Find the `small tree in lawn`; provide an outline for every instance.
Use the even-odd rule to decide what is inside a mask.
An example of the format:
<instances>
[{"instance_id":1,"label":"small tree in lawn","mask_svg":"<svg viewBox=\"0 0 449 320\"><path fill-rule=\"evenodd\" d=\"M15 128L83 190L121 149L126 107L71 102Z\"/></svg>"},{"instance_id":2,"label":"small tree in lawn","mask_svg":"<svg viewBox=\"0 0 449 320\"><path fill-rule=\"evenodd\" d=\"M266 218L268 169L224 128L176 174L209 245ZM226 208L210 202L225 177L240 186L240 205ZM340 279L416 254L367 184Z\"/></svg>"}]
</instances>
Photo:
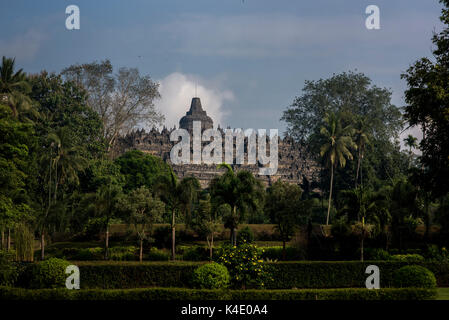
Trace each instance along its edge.
<instances>
[{"instance_id":1,"label":"small tree in lawn","mask_svg":"<svg viewBox=\"0 0 449 320\"><path fill-rule=\"evenodd\" d=\"M122 196L122 190L121 186L116 184L111 183L109 184L105 184L100 187L95 195L94 199L95 203L95 211L96 215L101 217L104 219L105 235L105 259L107 260L109 257L109 228L110 222L116 215L119 209L119 202Z\"/></svg>"},{"instance_id":2,"label":"small tree in lawn","mask_svg":"<svg viewBox=\"0 0 449 320\"><path fill-rule=\"evenodd\" d=\"M215 212L212 208L210 200L210 196L208 193L204 199L200 199L197 210L193 210L191 219L186 220L190 227L198 233L206 236L207 245L208 245L210 261L213 256L214 236L218 230L224 210L221 205ZM223 206L228 206L227 211L232 211L228 205Z\"/></svg>"},{"instance_id":3,"label":"small tree in lawn","mask_svg":"<svg viewBox=\"0 0 449 320\"><path fill-rule=\"evenodd\" d=\"M306 205L310 202L306 200L301 200L302 191L300 187L297 185L287 183L277 180L269 189L266 204L266 209L270 215L272 222L276 224L275 228L279 231L283 244L283 261L286 257L286 242L290 241L292 236L294 235L302 217L307 209Z\"/></svg>"},{"instance_id":4,"label":"small tree in lawn","mask_svg":"<svg viewBox=\"0 0 449 320\"><path fill-rule=\"evenodd\" d=\"M142 262L143 256L143 242L147 236L146 232L152 230L153 225L162 215L165 209L164 203L153 197L149 189L145 187L140 187L132 192L121 200L120 203L121 208L127 216L128 223L134 225L139 241L140 246L139 255L139 261Z\"/></svg>"}]
</instances>

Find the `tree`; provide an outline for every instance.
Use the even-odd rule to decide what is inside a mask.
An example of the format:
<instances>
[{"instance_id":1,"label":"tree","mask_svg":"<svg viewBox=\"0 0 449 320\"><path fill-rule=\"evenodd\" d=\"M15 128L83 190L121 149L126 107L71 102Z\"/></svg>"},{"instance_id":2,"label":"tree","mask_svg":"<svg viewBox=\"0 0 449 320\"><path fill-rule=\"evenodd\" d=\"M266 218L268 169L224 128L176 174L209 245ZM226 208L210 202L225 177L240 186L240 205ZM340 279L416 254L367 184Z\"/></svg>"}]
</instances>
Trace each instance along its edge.
<instances>
[{"instance_id":1,"label":"tree","mask_svg":"<svg viewBox=\"0 0 449 320\"><path fill-rule=\"evenodd\" d=\"M197 198L201 188L198 180L194 177L186 177L179 182L176 177L176 176L172 170L169 176L165 175L161 175L158 177L154 187L155 193L160 196L171 216L170 222L172 233L172 242L171 259L175 261L176 255L175 249L176 241L176 217L177 213L186 213L186 209L190 206L193 200Z\"/></svg>"},{"instance_id":2,"label":"tree","mask_svg":"<svg viewBox=\"0 0 449 320\"><path fill-rule=\"evenodd\" d=\"M408 88L405 92L405 100L407 104L404 116L410 126L420 126L423 132L423 138L420 143L421 156L420 161L424 168L424 173L427 177L423 186L432 193L433 197L442 197L449 191L449 158L449 90L449 0L439 0L443 5L442 13L440 19L445 25L444 29L439 33L434 33L432 40L434 46L432 59L422 58L414 63L401 77L406 80Z\"/></svg>"},{"instance_id":3,"label":"tree","mask_svg":"<svg viewBox=\"0 0 449 320\"><path fill-rule=\"evenodd\" d=\"M325 117L324 121L326 125L321 128L320 132L323 137L325 142L321 147L320 155L324 158L331 171L330 190L329 194L328 209L326 221L326 225L329 225L329 218L331 206L334 171L337 166L344 167L346 164L346 159L352 160L353 158L350 150L351 148L356 149L357 147L352 139L353 129L351 126L342 127L340 116L339 114L330 113Z\"/></svg>"},{"instance_id":4,"label":"tree","mask_svg":"<svg viewBox=\"0 0 449 320\"><path fill-rule=\"evenodd\" d=\"M111 182L101 186L96 193L94 198L95 204L95 214L103 219L103 223L105 230L105 259L107 260L109 257L109 227L111 219L116 216L120 209L119 205L122 194L122 189L120 185Z\"/></svg>"},{"instance_id":5,"label":"tree","mask_svg":"<svg viewBox=\"0 0 449 320\"><path fill-rule=\"evenodd\" d=\"M143 256L143 242L147 236L147 231L151 231L154 223L157 222L164 211L164 205L160 200L153 197L149 189L144 186L132 191L132 192L121 200L120 205L121 209L126 215L126 219L129 224L133 224L139 239L139 244L140 248L139 253L139 261L142 262Z\"/></svg>"},{"instance_id":6,"label":"tree","mask_svg":"<svg viewBox=\"0 0 449 320\"><path fill-rule=\"evenodd\" d=\"M15 59L7 58L3 56L2 60L2 64L0 67L0 102L8 105L12 111L13 117L17 118L19 116L19 112L26 112L32 109L30 98L26 95L32 90L26 78L26 74L20 69L14 73L15 63Z\"/></svg>"},{"instance_id":7,"label":"tree","mask_svg":"<svg viewBox=\"0 0 449 320\"><path fill-rule=\"evenodd\" d=\"M355 182L355 188L357 188L359 179L359 172L360 174L360 179L362 186L363 184L361 168L361 164L364 157L365 148L369 141L369 130L367 120L367 118L359 117L356 122L354 142L355 141L357 148L358 155L357 160L357 166Z\"/></svg>"},{"instance_id":8,"label":"tree","mask_svg":"<svg viewBox=\"0 0 449 320\"><path fill-rule=\"evenodd\" d=\"M265 207L271 218L271 221L277 225L275 227L281 236L283 244L283 261L286 257L286 242L290 241L292 236L294 235L303 217L308 215L311 209L311 203L307 200L302 200L302 191L299 186L278 180L268 189L266 203Z\"/></svg>"},{"instance_id":9,"label":"tree","mask_svg":"<svg viewBox=\"0 0 449 320\"><path fill-rule=\"evenodd\" d=\"M125 193L129 192L142 186L145 186L150 189L157 183L160 176L163 175L170 178L173 171L169 164L165 163L161 158L145 153L139 150L132 150L127 152L126 152L116 159L115 158L115 163L120 167L120 171L123 175L125 179L124 189Z\"/></svg>"},{"instance_id":10,"label":"tree","mask_svg":"<svg viewBox=\"0 0 449 320\"><path fill-rule=\"evenodd\" d=\"M257 210L262 203L264 192L261 182L254 177L250 171L242 170L236 174L233 170L230 165L223 163L218 166L218 168L225 168L226 172L222 175L213 179L210 183L210 192L214 210L223 204L228 204L231 209L230 214L224 217L225 227L230 229L231 244L236 245L236 232L238 225L243 219L247 212L253 210Z\"/></svg>"},{"instance_id":11,"label":"tree","mask_svg":"<svg viewBox=\"0 0 449 320\"><path fill-rule=\"evenodd\" d=\"M206 237L206 241L209 249L209 257L211 261L213 257L214 239L215 232L217 232L221 221L221 217L228 211L227 208L220 207L216 210L212 210L210 195L207 193L204 199L200 199L196 210L193 210L193 215L190 220L185 220L191 228L197 232L197 233Z\"/></svg>"},{"instance_id":12,"label":"tree","mask_svg":"<svg viewBox=\"0 0 449 320\"><path fill-rule=\"evenodd\" d=\"M409 163L409 167L411 166L412 162L413 153L412 150L413 148L417 148L418 146L417 142L417 138L409 134L404 140L405 146L408 147L409 147L409 157L410 155Z\"/></svg>"},{"instance_id":13,"label":"tree","mask_svg":"<svg viewBox=\"0 0 449 320\"><path fill-rule=\"evenodd\" d=\"M103 137L107 140L108 151L112 151L119 135L126 133L137 125L143 122L148 125L162 124L163 116L157 112L154 106L154 101L160 97L158 90L158 84L152 81L149 76L140 76L138 69L132 68L120 68L117 74L113 74L113 67L108 59L100 63L95 62L87 64L77 65L73 65L63 70L61 74L67 79L74 81L80 86L84 87L87 91L89 95L88 103L91 108L97 112L100 117L103 124Z\"/></svg>"}]
</instances>

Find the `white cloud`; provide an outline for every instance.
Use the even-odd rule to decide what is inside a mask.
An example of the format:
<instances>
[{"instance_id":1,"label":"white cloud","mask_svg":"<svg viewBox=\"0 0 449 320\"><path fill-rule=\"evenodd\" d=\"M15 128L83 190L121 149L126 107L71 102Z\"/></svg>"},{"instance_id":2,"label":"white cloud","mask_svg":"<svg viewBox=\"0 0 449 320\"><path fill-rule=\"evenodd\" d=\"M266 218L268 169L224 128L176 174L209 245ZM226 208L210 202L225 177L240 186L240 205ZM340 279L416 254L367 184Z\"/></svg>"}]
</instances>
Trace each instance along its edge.
<instances>
[{"instance_id":1,"label":"white cloud","mask_svg":"<svg viewBox=\"0 0 449 320\"><path fill-rule=\"evenodd\" d=\"M195 76L176 72L170 74L161 80L159 80L160 86L159 90L162 98L156 102L156 107L165 117L165 126L171 128L175 126L179 128L179 120L190 108L191 99L196 95L201 99L202 107L213 120L215 128L218 124L222 124L224 119L227 114L223 109L223 105L226 101L230 101L234 100L234 94L228 90L223 90L218 87L213 85L213 81L207 81Z\"/></svg>"},{"instance_id":2,"label":"white cloud","mask_svg":"<svg viewBox=\"0 0 449 320\"><path fill-rule=\"evenodd\" d=\"M26 33L16 36L9 40L0 40L0 47L3 55L10 57L15 57L20 60L32 60L38 52L41 47L42 42L45 38L44 34L34 29L29 29Z\"/></svg>"}]
</instances>

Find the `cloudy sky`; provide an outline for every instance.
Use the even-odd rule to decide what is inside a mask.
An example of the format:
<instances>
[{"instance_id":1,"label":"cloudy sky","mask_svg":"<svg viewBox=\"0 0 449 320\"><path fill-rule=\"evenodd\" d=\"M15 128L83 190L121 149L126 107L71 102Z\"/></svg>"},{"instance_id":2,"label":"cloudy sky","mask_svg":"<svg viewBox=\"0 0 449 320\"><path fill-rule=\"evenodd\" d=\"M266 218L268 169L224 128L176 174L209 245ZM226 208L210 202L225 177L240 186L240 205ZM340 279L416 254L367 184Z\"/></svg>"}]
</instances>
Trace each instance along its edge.
<instances>
[{"instance_id":1,"label":"cloudy sky","mask_svg":"<svg viewBox=\"0 0 449 320\"><path fill-rule=\"evenodd\" d=\"M307 1L265 0L128 0L95 0L38 0L1 0L0 5L0 55L15 56L18 65L28 72L50 71L59 72L68 65L110 59L115 67L135 67L159 82L162 98L156 105L166 117L168 126L174 125L187 110L196 88L204 107L216 123L226 126L249 128L277 128L283 133L286 125L279 120L283 111L301 91L305 80L315 80L348 70L358 70L369 76L376 85L389 88L393 91L393 103L402 107L405 84L399 76L415 60L423 56L430 56L432 31L441 29L439 18L441 7L437 0L311 0ZM81 13L81 29L69 31L65 27L65 7L71 4L79 5ZM365 25L365 8L373 3L380 8L381 30L366 30Z\"/></svg>"}]
</instances>

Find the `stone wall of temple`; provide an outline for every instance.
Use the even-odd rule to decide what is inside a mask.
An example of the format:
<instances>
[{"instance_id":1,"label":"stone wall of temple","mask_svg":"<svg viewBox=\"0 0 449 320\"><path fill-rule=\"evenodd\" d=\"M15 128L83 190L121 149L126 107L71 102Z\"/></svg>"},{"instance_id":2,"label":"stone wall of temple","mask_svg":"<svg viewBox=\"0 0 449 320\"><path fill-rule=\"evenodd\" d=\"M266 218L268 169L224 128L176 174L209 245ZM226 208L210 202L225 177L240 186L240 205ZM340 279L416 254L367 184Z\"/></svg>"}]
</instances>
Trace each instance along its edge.
<instances>
[{"instance_id":1,"label":"stone wall of temple","mask_svg":"<svg viewBox=\"0 0 449 320\"><path fill-rule=\"evenodd\" d=\"M170 140L170 134L173 129L169 130L165 128L161 131L154 129L148 132L141 130L134 131L123 137L119 138L115 152L116 157L130 150L136 149L159 157L171 165L179 178L190 176L194 176L198 178L203 188L207 187L212 178L224 172L226 169L217 169L217 165L199 164L184 164L176 165L171 162L170 157L170 152L175 143ZM304 176L310 181L316 180L318 172L316 163L310 159L304 149L289 136L282 138L278 137L278 169L276 174L272 175L259 175L259 168L260 164L247 164L247 151L245 147L244 164L236 164L234 151L234 159L231 165L235 171L244 170L250 171L263 182L267 187L278 179L292 183L301 184ZM222 129L223 136L222 142L223 146L223 162L224 160L224 150L225 146L224 131ZM203 141L203 146L209 143ZM245 146L247 146L247 139L245 139ZM269 152L268 143L267 145L267 152ZM189 158L192 159L192 153Z\"/></svg>"}]
</instances>

